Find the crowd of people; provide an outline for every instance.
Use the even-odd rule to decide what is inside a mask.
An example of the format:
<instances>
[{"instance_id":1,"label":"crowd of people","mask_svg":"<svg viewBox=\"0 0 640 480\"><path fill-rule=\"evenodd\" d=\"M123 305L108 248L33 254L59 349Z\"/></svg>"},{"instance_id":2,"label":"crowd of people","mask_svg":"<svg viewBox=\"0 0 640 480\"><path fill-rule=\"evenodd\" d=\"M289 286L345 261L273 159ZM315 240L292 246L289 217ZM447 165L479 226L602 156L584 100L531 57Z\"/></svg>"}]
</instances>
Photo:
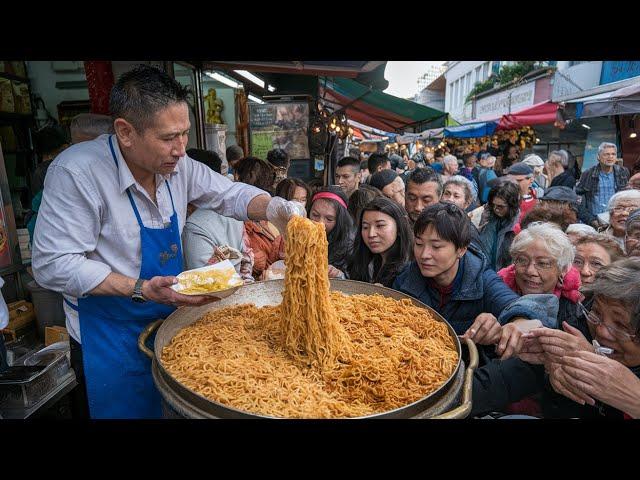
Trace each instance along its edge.
<instances>
[{"instance_id":1,"label":"crowd of people","mask_svg":"<svg viewBox=\"0 0 640 480\"><path fill-rule=\"evenodd\" d=\"M640 389L640 359L636 360L640 291L614 287L624 281L635 285L640 278L640 193L626 169L618 165L616 145L604 142L599 149L598 164L578 175L567 151L552 151L546 161L533 153L520 160L518 149L509 146L495 171L496 159L492 154L437 155L408 163L399 156L374 153L365 158L354 150L336 163L335 184L315 189L299 179L287 178L269 188L273 173L262 183L257 183L258 174L237 178L304 205L309 217L325 225L329 247L329 276L373 283L401 291L436 309L462 337L471 339L479 346L482 362L474 377L472 416L526 415L536 417L635 416L640 406L640 397L632 395ZM286 259L275 237L267 264ZM618 387L613 393L604 387L599 372L616 372L611 381ZM257 242L248 241L248 251L263 249ZM257 163L249 157L240 161L239 166ZM250 168L259 172L268 162ZM245 232L253 228L245 222Z\"/></svg>"},{"instance_id":2,"label":"crowd of people","mask_svg":"<svg viewBox=\"0 0 640 480\"><path fill-rule=\"evenodd\" d=\"M640 173L632 175L618 163L615 143L600 144L597 164L578 175L577 166L563 150L551 152L546 160L532 154L520 160L517 146L510 144L498 158L489 152L454 154L437 151L429 158L410 159L376 152L365 158L357 149L337 162L333 186L289 177L290 160L284 150L272 149L264 159L251 156L236 144L226 149L226 163L213 151L185 149L189 125L185 90L160 72L141 67L122 77L112 91L110 107L115 120L57 155L49 165L34 235L34 276L45 287L64 293L72 348L72 362L86 391L92 417L152 417L158 414L150 374L135 346L136 334L149 320L165 316L176 306L205 304L211 297L185 297L168 288L178 272L230 260L246 283L281 277L287 269L283 234L290 216L301 213L324 225L327 237L329 277L373 283L401 291L432 307L450 323L458 335L477 343L481 359L473 384L473 416L505 414L551 417L640 416ZM132 301L152 306L141 312ZM133 377L146 384L143 395ZM74 216L63 213L73 206Z\"/></svg>"}]
</instances>

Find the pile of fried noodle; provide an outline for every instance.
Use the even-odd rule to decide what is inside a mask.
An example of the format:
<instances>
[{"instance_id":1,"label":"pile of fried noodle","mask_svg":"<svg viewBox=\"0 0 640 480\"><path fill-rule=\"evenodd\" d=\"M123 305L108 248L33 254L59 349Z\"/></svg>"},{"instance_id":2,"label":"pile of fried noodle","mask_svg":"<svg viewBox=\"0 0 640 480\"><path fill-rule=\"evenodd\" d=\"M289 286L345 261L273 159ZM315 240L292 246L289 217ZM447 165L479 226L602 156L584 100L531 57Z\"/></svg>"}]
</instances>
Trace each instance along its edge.
<instances>
[{"instance_id":1,"label":"pile of fried noodle","mask_svg":"<svg viewBox=\"0 0 640 480\"><path fill-rule=\"evenodd\" d=\"M210 311L197 321L181 330L162 351L163 367L177 380L190 389L214 401L245 412L267 416L293 418L340 418L365 416L399 408L423 398L443 385L455 370L458 360L455 344L445 324L433 318L429 312L406 299L400 301L378 295L348 295L329 290L326 235L323 225L295 216L287 227L286 257L287 268L282 305L261 307L245 304Z\"/></svg>"}]
</instances>

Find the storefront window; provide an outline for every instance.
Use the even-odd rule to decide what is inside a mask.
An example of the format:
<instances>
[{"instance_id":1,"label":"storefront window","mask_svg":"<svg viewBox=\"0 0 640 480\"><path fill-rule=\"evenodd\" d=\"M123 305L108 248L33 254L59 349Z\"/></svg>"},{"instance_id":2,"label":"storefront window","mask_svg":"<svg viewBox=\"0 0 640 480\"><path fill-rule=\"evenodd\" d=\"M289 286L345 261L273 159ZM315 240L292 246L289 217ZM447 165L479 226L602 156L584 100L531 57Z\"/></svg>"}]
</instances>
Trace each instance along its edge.
<instances>
[{"instance_id":1,"label":"storefront window","mask_svg":"<svg viewBox=\"0 0 640 480\"><path fill-rule=\"evenodd\" d=\"M196 111L195 107L196 97L195 93L196 89L194 74L194 69L190 67L174 62L173 66L175 79L182 85L189 86L194 94L189 103L189 115L191 126L188 140L187 149L194 148L198 148L197 129L198 127L196 118Z\"/></svg>"}]
</instances>

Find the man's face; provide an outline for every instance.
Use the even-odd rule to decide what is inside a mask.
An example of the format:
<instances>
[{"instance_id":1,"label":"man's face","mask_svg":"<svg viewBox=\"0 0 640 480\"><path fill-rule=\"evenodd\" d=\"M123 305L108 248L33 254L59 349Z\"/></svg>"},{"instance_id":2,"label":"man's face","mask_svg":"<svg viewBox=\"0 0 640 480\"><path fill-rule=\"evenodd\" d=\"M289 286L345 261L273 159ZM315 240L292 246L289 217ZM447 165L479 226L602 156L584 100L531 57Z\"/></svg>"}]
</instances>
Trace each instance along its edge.
<instances>
[{"instance_id":1,"label":"man's face","mask_svg":"<svg viewBox=\"0 0 640 480\"><path fill-rule=\"evenodd\" d=\"M533 182L533 176L529 177L525 175L512 175L512 178L518 183L521 195L525 195L529 193L529 189Z\"/></svg>"},{"instance_id":2,"label":"man's face","mask_svg":"<svg viewBox=\"0 0 640 480\"><path fill-rule=\"evenodd\" d=\"M174 103L161 110L154 115L153 122L140 134L132 125L122 119L117 119L125 122L121 128L115 127L118 134L118 139L125 148L127 161L144 171L156 174L167 175L174 171L179 160L186 155L186 148L190 126L188 107L186 103Z\"/></svg>"},{"instance_id":3,"label":"man's face","mask_svg":"<svg viewBox=\"0 0 640 480\"><path fill-rule=\"evenodd\" d=\"M354 167L348 165L341 167L337 167L335 177L336 182L343 190L348 197L357 189L361 179L361 174L359 171L355 171Z\"/></svg>"},{"instance_id":4,"label":"man's face","mask_svg":"<svg viewBox=\"0 0 640 480\"><path fill-rule=\"evenodd\" d=\"M389 170L391 169L391 165L390 161L387 161L387 162L379 166L377 171L385 170Z\"/></svg>"},{"instance_id":5,"label":"man's face","mask_svg":"<svg viewBox=\"0 0 640 480\"><path fill-rule=\"evenodd\" d=\"M611 167L616 164L617 156L617 149L613 147L603 148L603 151L599 153L598 157L601 167Z\"/></svg>"},{"instance_id":6,"label":"man's face","mask_svg":"<svg viewBox=\"0 0 640 480\"><path fill-rule=\"evenodd\" d=\"M438 202L440 199L440 195L438 195L438 184L431 181L419 184L409 181L407 185L405 201L405 208L412 222L415 222L423 209Z\"/></svg>"},{"instance_id":7,"label":"man's face","mask_svg":"<svg viewBox=\"0 0 640 480\"><path fill-rule=\"evenodd\" d=\"M465 166L470 169L473 169L476 165L477 161L477 157L474 155L473 155L468 158L467 158L465 162Z\"/></svg>"},{"instance_id":8,"label":"man's face","mask_svg":"<svg viewBox=\"0 0 640 480\"><path fill-rule=\"evenodd\" d=\"M509 147L508 158L514 160L518 158L518 152L516 147L514 146Z\"/></svg>"},{"instance_id":9,"label":"man's face","mask_svg":"<svg viewBox=\"0 0 640 480\"><path fill-rule=\"evenodd\" d=\"M387 197L395 202L399 205L403 207L405 206L405 187L402 178L397 177L392 183L386 186L382 189L382 193Z\"/></svg>"},{"instance_id":10,"label":"man's face","mask_svg":"<svg viewBox=\"0 0 640 480\"><path fill-rule=\"evenodd\" d=\"M449 175L454 175L458 173L458 162L448 161L445 163L445 167L444 169L446 174Z\"/></svg>"}]
</instances>

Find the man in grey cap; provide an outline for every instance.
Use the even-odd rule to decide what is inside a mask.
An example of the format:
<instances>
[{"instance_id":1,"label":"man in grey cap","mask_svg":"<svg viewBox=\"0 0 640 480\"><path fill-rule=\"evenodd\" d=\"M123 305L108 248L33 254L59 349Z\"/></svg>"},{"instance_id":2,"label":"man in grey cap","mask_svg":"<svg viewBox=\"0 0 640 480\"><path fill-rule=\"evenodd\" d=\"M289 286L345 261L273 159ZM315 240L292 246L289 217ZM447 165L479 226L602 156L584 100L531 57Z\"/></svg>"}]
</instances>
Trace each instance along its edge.
<instances>
[{"instance_id":1,"label":"man in grey cap","mask_svg":"<svg viewBox=\"0 0 640 480\"><path fill-rule=\"evenodd\" d=\"M532 186L534 180L533 175L533 169L528 165L523 162L516 162L508 170L508 175L519 187L521 196L520 211L521 212L520 219L521 219L537 204L537 195Z\"/></svg>"}]
</instances>

